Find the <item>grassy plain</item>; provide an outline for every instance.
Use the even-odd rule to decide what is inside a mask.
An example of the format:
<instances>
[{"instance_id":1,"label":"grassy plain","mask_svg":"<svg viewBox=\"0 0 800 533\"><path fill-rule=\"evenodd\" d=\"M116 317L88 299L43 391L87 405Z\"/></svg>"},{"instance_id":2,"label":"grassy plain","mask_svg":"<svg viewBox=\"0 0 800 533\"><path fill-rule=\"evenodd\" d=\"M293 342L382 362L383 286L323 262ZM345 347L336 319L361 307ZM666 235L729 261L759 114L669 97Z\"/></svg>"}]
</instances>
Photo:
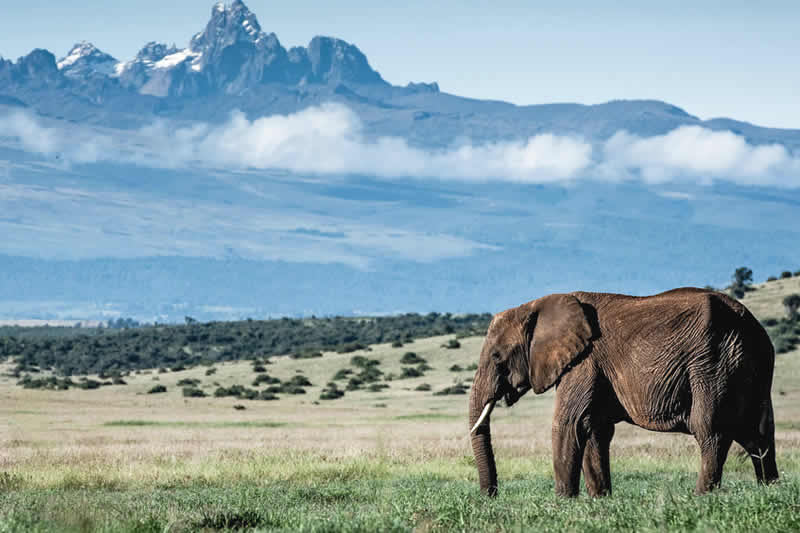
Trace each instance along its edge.
<instances>
[{"instance_id":1,"label":"grassy plain","mask_svg":"<svg viewBox=\"0 0 800 533\"><path fill-rule=\"evenodd\" d=\"M325 353L322 358L303 360L275 357L267 372L284 380L302 372L313 384L304 395L282 395L279 401L252 401L229 398L183 398L177 381L194 377L210 395L218 385L250 384L256 375L248 362L218 364L216 375L205 376L205 366L178 372L137 374L125 378L129 385L66 391L24 390L8 377L0 377L0 531L161 531L232 530L379 531L616 530L787 531L800 528L800 351L778 356L773 395L776 410L778 462L783 480L773 487L756 487L750 461L734 447L728 459L722 489L704 498L692 495L699 457L692 437L649 432L621 423L612 446L613 497L601 499L560 500L553 495L549 434L553 393L523 398L513 409L498 409L493 416L493 432L500 479L500 497L490 501L480 496L467 433L466 395L435 396L431 393L470 377L472 372L450 372L453 363L465 367L476 361L482 338L462 339L459 350L440 347L450 336L418 340L400 348L376 344L371 351L348 354ZM419 378L392 381L383 392L353 391L338 400L318 401L320 391L338 369L348 367L351 356L361 354L381 361L381 371L399 373L402 354L413 350L435 368ZM760 318L782 315L780 300L786 292L800 292L800 279L773 281L743 300ZM167 394L146 394L155 383L167 386ZM432 385L431 392L414 391L422 382Z\"/></svg>"}]
</instances>

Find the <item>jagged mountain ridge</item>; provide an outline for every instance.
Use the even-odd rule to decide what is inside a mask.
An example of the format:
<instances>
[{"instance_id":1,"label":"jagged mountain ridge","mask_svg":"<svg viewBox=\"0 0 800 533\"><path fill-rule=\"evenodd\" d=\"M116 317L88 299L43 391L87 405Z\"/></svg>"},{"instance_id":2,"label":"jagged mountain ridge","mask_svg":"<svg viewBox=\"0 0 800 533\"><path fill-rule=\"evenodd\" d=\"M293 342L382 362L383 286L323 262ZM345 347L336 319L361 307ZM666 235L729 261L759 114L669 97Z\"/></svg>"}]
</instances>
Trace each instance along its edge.
<instances>
[{"instance_id":1,"label":"jagged mountain ridge","mask_svg":"<svg viewBox=\"0 0 800 533\"><path fill-rule=\"evenodd\" d=\"M14 62L0 58L0 106L26 106L45 116L120 128L141 127L158 116L191 121L225 121L233 110L242 110L250 118L279 113L285 114L330 101L345 103L363 119L367 134L401 136L418 145L445 146L462 137L479 142L519 138L546 132L580 136L594 140L606 139L621 129L643 136L662 134L683 125L699 125L716 130L732 130L754 144L779 143L792 150L800 150L800 131L764 128L727 119L702 120L670 104L657 101L619 101L596 105L560 104L517 106L503 102L469 99L441 92L436 83L413 83L396 87L384 80L355 45L333 37L314 36L307 47L285 48L274 33L267 33L242 0L236 0L229 4L215 3L208 24L182 48L154 42L147 43L132 60L118 61L92 44L80 41L60 61L49 51L38 49Z\"/></svg>"}]
</instances>

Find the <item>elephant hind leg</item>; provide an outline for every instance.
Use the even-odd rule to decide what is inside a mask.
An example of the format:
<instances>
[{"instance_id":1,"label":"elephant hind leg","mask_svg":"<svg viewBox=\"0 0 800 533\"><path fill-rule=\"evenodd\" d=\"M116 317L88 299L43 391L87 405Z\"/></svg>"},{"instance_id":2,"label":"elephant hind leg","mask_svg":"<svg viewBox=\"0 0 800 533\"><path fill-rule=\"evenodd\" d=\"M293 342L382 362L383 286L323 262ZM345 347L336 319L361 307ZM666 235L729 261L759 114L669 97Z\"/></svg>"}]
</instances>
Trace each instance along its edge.
<instances>
[{"instance_id":1,"label":"elephant hind leg","mask_svg":"<svg viewBox=\"0 0 800 533\"><path fill-rule=\"evenodd\" d=\"M614 424L608 424L597 427L593 426L588 438L584 452L583 467L584 480L588 494L593 497L598 496L610 495L612 491L611 483L609 449L614 433Z\"/></svg>"},{"instance_id":2,"label":"elephant hind leg","mask_svg":"<svg viewBox=\"0 0 800 533\"><path fill-rule=\"evenodd\" d=\"M724 464L733 439L721 433L711 433L695 435L701 450L701 468L696 487L696 494L704 494L720 486Z\"/></svg>"},{"instance_id":3,"label":"elephant hind leg","mask_svg":"<svg viewBox=\"0 0 800 533\"><path fill-rule=\"evenodd\" d=\"M774 422L771 401L769 401L764 410L756 427L735 440L748 452L751 457L757 479L760 484L771 483L777 481L779 477L775 456Z\"/></svg>"}]
</instances>

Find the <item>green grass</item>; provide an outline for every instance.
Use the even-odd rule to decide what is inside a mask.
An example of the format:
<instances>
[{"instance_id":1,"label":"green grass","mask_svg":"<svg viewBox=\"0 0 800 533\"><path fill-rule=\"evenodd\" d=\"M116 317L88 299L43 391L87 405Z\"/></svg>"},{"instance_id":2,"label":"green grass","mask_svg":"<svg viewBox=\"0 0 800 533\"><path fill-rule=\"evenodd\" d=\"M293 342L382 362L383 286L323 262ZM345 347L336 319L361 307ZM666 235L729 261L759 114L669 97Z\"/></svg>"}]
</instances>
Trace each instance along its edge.
<instances>
[{"instance_id":1,"label":"green grass","mask_svg":"<svg viewBox=\"0 0 800 533\"><path fill-rule=\"evenodd\" d=\"M502 483L499 497L491 500L479 495L474 482L427 475L414 475L386 478L365 476L342 479L295 482L250 482L227 486L190 485L167 489L163 488L122 490L103 488L20 489L0 491L0 531L117 531L136 532L218 530L299 531L506 531L523 530L554 531L791 531L800 529L800 484L797 478L786 479L776 486L757 487L752 479L725 482L723 489L703 497L693 495L694 473L664 471L652 473L622 472L615 475L615 495L595 500L583 495L571 501L555 497L550 476L538 475Z\"/></svg>"},{"instance_id":2,"label":"green grass","mask_svg":"<svg viewBox=\"0 0 800 533\"><path fill-rule=\"evenodd\" d=\"M149 426L170 427L199 427L214 428L237 427L270 428L285 427L288 423L265 421L242 421L220 422L197 422L175 421L159 421L137 420L114 420L101 425L108 427L145 427Z\"/></svg>"}]
</instances>

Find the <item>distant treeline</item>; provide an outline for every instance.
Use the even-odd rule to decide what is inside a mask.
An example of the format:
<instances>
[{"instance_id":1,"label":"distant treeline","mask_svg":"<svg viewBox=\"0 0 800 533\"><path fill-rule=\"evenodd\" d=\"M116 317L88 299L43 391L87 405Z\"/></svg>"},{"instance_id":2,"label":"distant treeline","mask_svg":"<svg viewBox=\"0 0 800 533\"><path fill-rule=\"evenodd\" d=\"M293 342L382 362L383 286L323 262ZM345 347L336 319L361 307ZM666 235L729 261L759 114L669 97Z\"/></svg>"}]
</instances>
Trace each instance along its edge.
<instances>
[{"instance_id":1,"label":"distant treeline","mask_svg":"<svg viewBox=\"0 0 800 533\"><path fill-rule=\"evenodd\" d=\"M17 364L14 374L51 370L63 376L121 372L129 370L152 368L177 369L223 361L261 358L289 354L297 358L314 356L319 350L350 352L372 344L390 342L398 347L417 338L449 334L460 336L485 335L492 314L475 314L459 315L432 313L423 315L413 314L368 318L321 318L199 323L191 321L184 325L158 325L119 330L99 329L93 331L80 328L36 328L44 331L37 337L28 332L23 336L5 334L17 328L0 329L0 361L12 356Z\"/></svg>"}]
</instances>

